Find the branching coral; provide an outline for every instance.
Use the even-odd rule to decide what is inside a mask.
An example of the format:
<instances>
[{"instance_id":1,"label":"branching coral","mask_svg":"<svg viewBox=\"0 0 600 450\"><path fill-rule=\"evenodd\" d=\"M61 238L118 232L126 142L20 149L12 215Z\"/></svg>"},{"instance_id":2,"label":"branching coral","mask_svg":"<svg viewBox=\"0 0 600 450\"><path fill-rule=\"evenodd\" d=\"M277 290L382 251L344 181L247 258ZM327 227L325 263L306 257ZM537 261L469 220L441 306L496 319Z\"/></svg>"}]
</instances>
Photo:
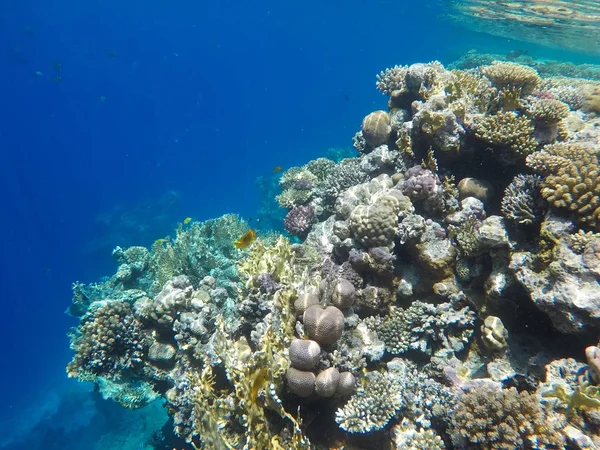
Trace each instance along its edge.
<instances>
[{"instance_id":1,"label":"branching coral","mask_svg":"<svg viewBox=\"0 0 600 450\"><path fill-rule=\"evenodd\" d=\"M401 91L405 89L406 85L405 79L408 68L408 66L394 66L393 68L389 68L377 75L377 81L376 86L383 94L390 95L395 91Z\"/></svg>"},{"instance_id":2,"label":"branching coral","mask_svg":"<svg viewBox=\"0 0 600 450\"><path fill-rule=\"evenodd\" d=\"M366 433L384 428L402 405L401 385L379 372L370 372L365 377L353 395L343 408L336 410L336 421L342 429L351 433Z\"/></svg>"},{"instance_id":3,"label":"branching coral","mask_svg":"<svg viewBox=\"0 0 600 450\"><path fill-rule=\"evenodd\" d=\"M567 209L575 215L581 224L592 229L600 230L600 169L599 154L597 149L583 146L576 143L556 143L545 147L541 150L527 157L527 165L537 172L544 176L541 192L542 196L554 207Z\"/></svg>"},{"instance_id":4,"label":"branching coral","mask_svg":"<svg viewBox=\"0 0 600 450\"><path fill-rule=\"evenodd\" d=\"M491 65L482 67L481 71L492 83L494 87L500 89L507 88L520 89L522 95L529 95L537 88L541 80L536 70L530 67L524 66L519 64L506 62L496 62Z\"/></svg>"},{"instance_id":5,"label":"branching coral","mask_svg":"<svg viewBox=\"0 0 600 450\"><path fill-rule=\"evenodd\" d=\"M231 244L248 230L248 226L239 216L231 214L216 219L203 222L195 222L186 228L181 223L176 232L175 240L165 239L156 241L152 247L152 253L150 263L150 270L154 283L150 290L154 293L159 292L168 280L179 275L185 275L189 277L193 285L197 286L200 280L209 274L221 280L232 292L238 280L235 265L243 254Z\"/></svg>"},{"instance_id":6,"label":"branching coral","mask_svg":"<svg viewBox=\"0 0 600 450\"><path fill-rule=\"evenodd\" d=\"M393 308L388 316L383 320L372 318L365 319L366 326L376 331L377 335L385 344L387 351L395 355L403 353L408 350L416 350L429 355L439 351L450 352L462 350L469 341L473 333L475 314L466 306L460 309L455 309L450 303L444 303L437 305L416 301L406 310L399 308Z\"/></svg>"},{"instance_id":7,"label":"branching coral","mask_svg":"<svg viewBox=\"0 0 600 450\"><path fill-rule=\"evenodd\" d=\"M531 119L537 122L540 122L547 125L552 124L556 124L567 116L569 112L569 106L561 101L556 99L544 98L534 98L526 104L525 111L526 115Z\"/></svg>"},{"instance_id":8,"label":"branching coral","mask_svg":"<svg viewBox=\"0 0 600 450\"><path fill-rule=\"evenodd\" d=\"M145 353L145 340L141 325L133 314L132 308L129 303L109 300L104 302L88 313L82 320L82 325L71 333L71 348L75 351L75 355L67 367L68 377L76 377L82 380L93 380L96 376L100 376L111 379L118 379L128 372L140 366Z\"/></svg>"},{"instance_id":9,"label":"branching coral","mask_svg":"<svg viewBox=\"0 0 600 450\"><path fill-rule=\"evenodd\" d=\"M501 389L487 385L483 385L472 389L460 398L452 419L455 431L454 439L459 443L467 443L474 448L499 449L534 448L563 448L564 439L559 432L548 427L546 423L546 416L539 399L537 395L526 392L520 392L515 388Z\"/></svg>"},{"instance_id":10,"label":"branching coral","mask_svg":"<svg viewBox=\"0 0 600 450\"><path fill-rule=\"evenodd\" d=\"M497 114L485 117L479 121L475 130L475 135L482 140L501 152L500 156L506 163L526 156L534 151L538 145L533 136L534 129L532 123L527 117L518 115L513 112L498 112Z\"/></svg>"},{"instance_id":11,"label":"branching coral","mask_svg":"<svg viewBox=\"0 0 600 450\"><path fill-rule=\"evenodd\" d=\"M505 190L501 205L501 211L505 217L520 224L530 224L538 222L542 219L546 204L542 198L540 193L541 181L541 177L533 175L528 175L518 174Z\"/></svg>"}]
</instances>

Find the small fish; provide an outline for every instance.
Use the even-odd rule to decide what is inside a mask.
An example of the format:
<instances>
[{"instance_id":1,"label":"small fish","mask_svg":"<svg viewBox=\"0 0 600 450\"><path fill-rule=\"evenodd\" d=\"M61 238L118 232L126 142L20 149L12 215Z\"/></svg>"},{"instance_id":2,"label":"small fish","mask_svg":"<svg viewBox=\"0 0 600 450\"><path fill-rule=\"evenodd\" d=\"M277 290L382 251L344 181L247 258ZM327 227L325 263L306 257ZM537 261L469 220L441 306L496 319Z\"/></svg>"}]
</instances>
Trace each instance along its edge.
<instances>
[{"instance_id":1,"label":"small fish","mask_svg":"<svg viewBox=\"0 0 600 450\"><path fill-rule=\"evenodd\" d=\"M251 393L252 403L255 403L259 391L263 385L266 380L266 377L268 373L268 368L263 368L257 372L254 377L252 385L252 391Z\"/></svg>"},{"instance_id":2,"label":"small fish","mask_svg":"<svg viewBox=\"0 0 600 450\"><path fill-rule=\"evenodd\" d=\"M167 240L169 239L162 238L157 239L154 243L154 244L159 245L161 245L169 241Z\"/></svg>"},{"instance_id":3,"label":"small fish","mask_svg":"<svg viewBox=\"0 0 600 450\"><path fill-rule=\"evenodd\" d=\"M59 62L55 62L53 65L53 69L58 72L62 70L62 64Z\"/></svg>"},{"instance_id":4,"label":"small fish","mask_svg":"<svg viewBox=\"0 0 600 450\"><path fill-rule=\"evenodd\" d=\"M57 83L63 82L62 81L62 77L60 76L56 76L52 78L53 81Z\"/></svg>"},{"instance_id":5,"label":"small fish","mask_svg":"<svg viewBox=\"0 0 600 450\"><path fill-rule=\"evenodd\" d=\"M350 98L348 94L343 94L343 97L345 101L350 101Z\"/></svg>"},{"instance_id":6,"label":"small fish","mask_svg":"<svg viewBox=\"0 0 600 450\"><path fill-rule=\"evenodd\" d=\"M35 74L36 76L41 77L43 76L43 73L40 71L36 71Z\"/></svg>"},{"instance_id":7,"label":"small fish","mask_svg":"<svg viewBox=\"0 0 600 450\"><path fill-rule=\"evenodd\" d=\"M249 222L251 222L253 219L254 218L250 217L246 220Z\"/></svg>"},{"instance_id":8,"label":"small fish","mask_svg":"<svg viewBox=\"0 0 600 450\"><path fill-rule=\"evenodd\" d=\"M111 57L115 57L117 56L117 52L114 50L109 50L108 52L107 50L107 55Z\"/></svg>"},{"instance_id":9,"label":"small fish","mask_svg":"<svg viewBox=\"0 0 600 450\"><path fill-rule=\"evenodd\" d=\"M278 173L283 170L282 166L278 166L280 165L273 167L273 173Z\"/></svg>"},{"instance_id":10,"label":"small fish","mask_svg":"<svg viewBox=\"0 0 600 450\"><path fill-rule=\"evenodd\" d=\"M255 241L256 237L256 231L252 229L251 229L234 242L234 246L239 249L247 248L248 247Z\"/></svg>"},{"instance_id":11,"label":"small fish","mask_svg":"<svg viewBox=\"0 0 600 450\"><path fill-rule=\"evenodd\" d=\"M100 95L97 99L98 103L105 103L106 99L107 98L103 95Z\"/></svg>"},{"instance_id":12,"label":"small fish","mask_svg":"<svg viewBox=\"0 0 600 450\"><path fill-rule=\"evenodd\" d=\"M187 217L183 220L183 224L186 225L188 225L192 220L192 218L191 217Z\"/></svg>"}]
</instances>

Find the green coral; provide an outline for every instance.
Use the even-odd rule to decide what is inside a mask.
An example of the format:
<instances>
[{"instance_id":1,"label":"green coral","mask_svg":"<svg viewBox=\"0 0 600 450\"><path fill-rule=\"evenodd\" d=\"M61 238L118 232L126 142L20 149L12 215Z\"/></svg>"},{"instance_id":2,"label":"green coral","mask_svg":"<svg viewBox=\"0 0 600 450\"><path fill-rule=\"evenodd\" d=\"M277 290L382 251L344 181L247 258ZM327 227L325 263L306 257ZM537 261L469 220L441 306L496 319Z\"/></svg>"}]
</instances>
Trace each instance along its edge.
<instances>
[{"instance_id":1,"label":"green coral","mask_svg":"<svg viewBox=\"0 0 600 450\"><path fill-rule=\"evenodd\" d=\"M245 252L236 249L233 243L249 229L247 224L237 215L229 214L216 219L192 223L189 227L179 223L175 239L158 239L151 248L150 271L153 282L151 289L152 294L159 292L167 281L179 275L186 275L195 287L205 276L210 275L217 279L230 291L234 290L238 280L236 268L236 261L240 259Z\"/></svg>"},{"instance_id":2,"label":"green coral","mask_svg":"<svg viewBox=\"0 0 600 450\"><path fill-rule=\"evenodd\" d=\"M600 230L600 172L599 153L597 149L592 147L586 147L576 143L558 143L550 145L546 145L543 149L528 156L526 162L529 167L544 176L541 186L541 196L553 206L571 211L581 224L594 230Z\"/></svg>"},{"instance_id":3,"label":"green coral","mask_svg":"<svg viewBox=\"0 0 600 450\"><path fill-rule=\"evenodd\" d=\"M150 383L136 379L124 381L117 381L100 377L96 381L100 393L104 400L111 399L128 409L137 409L145 407L155 400L159 398L159 394L154 391L153 387Z\"/></svg>"},{"instance_id":4,"label":"green coral","mask_svg":"<svg viewBox=\"0 0 600 450\"><path fill-rule=\"evenodd\" d=\"M557 404L561 408L566 409L569 414L574 414L577 410L594 409L600 409L600 386L593 386L583 382L570 392L566 389L564 385L558 384L553 386L551 390L543 392L542 395L545 398L554 398L558 400Z\"/></svg>"}]
</instances>

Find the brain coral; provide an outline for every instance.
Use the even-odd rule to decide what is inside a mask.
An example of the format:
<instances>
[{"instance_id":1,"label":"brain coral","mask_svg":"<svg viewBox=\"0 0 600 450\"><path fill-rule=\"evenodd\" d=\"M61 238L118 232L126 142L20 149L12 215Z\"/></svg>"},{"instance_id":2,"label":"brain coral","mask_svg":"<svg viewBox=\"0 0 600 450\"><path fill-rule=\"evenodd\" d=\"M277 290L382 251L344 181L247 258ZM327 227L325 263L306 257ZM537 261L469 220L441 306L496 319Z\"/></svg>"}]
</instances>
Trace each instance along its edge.
<instances>
[{"instance_id":1,"label":"brain coral","mask_svg":"<svg viewBox=\"0 0 600 450\"><path fill-rule=\"evenodd\" d=\"M529 167L544 176L541 192L542 196L554 207L567 209L573 212L579 221L585 226L600 231L600 172L599 153L597 149L587 147L574 143L556 143L545 147L541 150L528 156L526 162Z\"/></svg>"}]
</instances>

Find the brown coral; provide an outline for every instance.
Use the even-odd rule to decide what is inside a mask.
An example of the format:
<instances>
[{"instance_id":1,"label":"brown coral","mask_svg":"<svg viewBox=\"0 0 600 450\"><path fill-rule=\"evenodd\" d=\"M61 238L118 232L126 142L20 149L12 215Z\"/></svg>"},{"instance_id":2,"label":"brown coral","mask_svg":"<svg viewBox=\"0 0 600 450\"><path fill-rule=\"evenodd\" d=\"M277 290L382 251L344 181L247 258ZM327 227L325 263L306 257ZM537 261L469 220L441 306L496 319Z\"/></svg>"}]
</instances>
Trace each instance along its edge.
<instances>
[{"instance_id":1,"label":"brown coral","mask_svg":"<svg viewBox=\"0 0 600 450\"><path fill-rule=\"evenodd\" d=\"M546 414L540 402L538 395L525 392L519 392L516 388L506 389L499 389L492 386L483 385L474 388L462 396L458 403L452 420L455 432L454 439L460 443L468 443L470 448L503 449L532 448L562 448L564 443L559 431L551 429L546 423Z\"/></svg>"},{"instance_id":2,"label":"brown coral","mask_svg":"<svg viewBox=\"0 0 600 450\"><path fill-rule=\"evenodd\" d=\"M600 230L600 167L598 150L573 143L556 143L545 147L541 150L532 154L527 157L527 165L540 174L544 175L541 192L542 196L554 207L568 209L575 214L580 223L593 229Z\"/></svg>"},{"instance_id":3,"label":"brown coral","mask_svg":"<svg viewBox=\"0 0 600 450\"><path fill-rule=\"evenodd\" d=\"M518 159L531 153L535 150L538 144L533 136L534 128L531 122L527 117L518 115L513 112L498 112L497 114L485 117L480 120L474 132L478 138L499 149L508 160Z\"/></svg>"},{"instance_id":4,"label":"brown coral","mask_svg":"<svg viewBox=\"0 0 600 450\"><path fill-rule=\"evenodd\" d=\"M481 71L491 82L496 88L501 89L507 88L512 89L520 89L521 95L530 95L539 85L541 80L536 70L530 67L524 66L519 64L507 62L495 62L491 65L482 67Z\"/></svg>"}]
</instances>

